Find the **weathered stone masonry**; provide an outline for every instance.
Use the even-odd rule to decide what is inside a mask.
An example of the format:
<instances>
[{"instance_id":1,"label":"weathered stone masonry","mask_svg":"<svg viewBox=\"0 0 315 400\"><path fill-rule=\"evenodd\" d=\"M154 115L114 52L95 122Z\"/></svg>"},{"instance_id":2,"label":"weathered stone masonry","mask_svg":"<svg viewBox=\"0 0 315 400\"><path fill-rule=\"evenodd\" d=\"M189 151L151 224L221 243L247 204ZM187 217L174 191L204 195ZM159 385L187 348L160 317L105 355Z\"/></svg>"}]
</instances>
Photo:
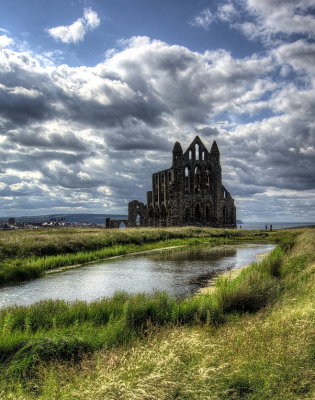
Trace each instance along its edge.
<instances>
[{"instance_id":1,"label":"weathered stone masonry","mask_svg":"<svg viewBox=\"0 0 315 400\"><path fill-rule=\"evenodd\" d=\"M210 153L200 139L197 135L184 154L180 143L176 142L173 149L173 163L171 168L152 174L152 191L147 192L147 204L134 200L128 204L128 226L177 226L190 225L235 228L236 224L236 211L233 198L222 184L220 158L220 154L217 144L213 142Z\"/></svg>"}]
</instances>

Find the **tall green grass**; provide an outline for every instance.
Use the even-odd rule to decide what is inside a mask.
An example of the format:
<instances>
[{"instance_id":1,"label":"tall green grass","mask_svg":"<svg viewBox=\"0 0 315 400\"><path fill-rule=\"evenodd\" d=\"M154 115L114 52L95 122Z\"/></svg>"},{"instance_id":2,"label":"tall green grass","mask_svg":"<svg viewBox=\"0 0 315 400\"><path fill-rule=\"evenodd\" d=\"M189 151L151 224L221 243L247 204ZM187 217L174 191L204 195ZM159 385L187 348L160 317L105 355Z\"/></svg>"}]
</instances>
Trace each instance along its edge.
<instances>
[{"instance_id":1,"label":"tall green grass","mask_svg":"<svg viewBox=\"0 0 315 400\"><path fill-rule=\"evenodd\" d=\"M245 236L245 231L240 233L236 230L188 227L180 228L152 228L106 229L69 228L32 230L0 231L0 261L17 258L39 257L60 254L70 254L97 250L106 247L110 247L114 245L120 245L133 244L140 245L146 243L196 237L205 237L209 236L230 238L236 236Z\"/></svg>"},{"instance_id":2,"label":"tall green grass","mask_svg":"<svg viewBox=\"0 0 315 400\"><path fill-rule=\"evenodd\" d=\"M205 242L219 244L225 240L221 238L213 238L209 237L203 238L195 237L197 238L174 239L149 243L139 244L135 244L115 245L91 251L82 251L75 253L60 254L48 256L6 260L1 263L0 270L0 285L22 281L30 279L34 279L42 275L44 271L70 266L91 263L112 257L140 251L154 250L163 247L168 247L182 245L193 245L200 244Z\"/></svg>"},{"instance_id":3,"label":"tall green grass","mask_svg":"<svg viewBox=\"0 0 315 400\"><path fill-rule=\"evenodd\" d=\"M207 398L259 400L305 400L313 398L315 361L314 352L314 300L314 275L315 245L313 232L307 232L297 237L294 245L278 247L261 262L253 264L233 279L217 278L215 290L211 294L176 300L164 293L129 295L119 292L112 298L89 303L79 302L71 304L60 301L47 301L27 307L11 307L0 311L0 399L61 399L65 400L116 399L128 400L132 398L157 400L170 399L203 400ZM93 352L103 348L107 352L98 352L94 359Z\"/></svg>"},{"instance_id":4,"label":"tall green grass","mask_svg":"<svg viewBox=\"0 0 315 400\"><path fill-rule=\"evenodd\" d=\"M118 293L112 297L90 303L83 302L67 303L63 301L44 301L28 307L11 307L0 310L0 358L9 374L14 370L22 376L27 375L28 369L40 362L55 359L75 359L83 352L92 352L101 348L109 348L124 343L128 343L135 338L144 335L152 326L205 324L209 326L216 326L224 322L229 314L234 313L255 312L268 304L275 299L281 288L279 271L285 254L280 248L276 249L260 263L255 263L245 270L235 279L221 278L217 280L215 292L211 295L201 295L178 301L165 293L127 295L126 293Z\"/></svg>"},{"instance_id":5,"label":"tall green grass","mask_svg":"<svg viewBox=\"0 0 315 400\"><path fill-rule=\"evenodd\" d=\"M184 244L189 245L207 242L216 244L233 242L237 240L255 240L259 239L278 240L283 239L284 234L256 231L215 229L207 228L187 227L183 228L175 228L153 229L154 228L121 230L115 229L108 230L102 229L89 230L79 229L54 229L46 231L22 231L6 232L0 231L0 285L14 283L36 278L42 275L44 271L57 268L93 262L115 256L141 251ZM285 238L290 244L296 234L295 232L287 232Z\"/></svg>"}]
</instances>

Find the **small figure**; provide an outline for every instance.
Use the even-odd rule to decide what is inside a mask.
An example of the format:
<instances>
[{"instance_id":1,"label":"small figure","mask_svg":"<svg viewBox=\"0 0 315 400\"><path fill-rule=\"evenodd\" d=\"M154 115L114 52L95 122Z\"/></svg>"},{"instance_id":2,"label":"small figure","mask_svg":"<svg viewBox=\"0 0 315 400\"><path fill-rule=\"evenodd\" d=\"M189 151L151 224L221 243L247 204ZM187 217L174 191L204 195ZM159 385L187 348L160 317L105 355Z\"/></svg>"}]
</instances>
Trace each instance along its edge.
<instances>
[{"instance_id":1,"label":"small figure","mask_svg":"<svg viewBox=\"0 0 315 400\"><path fill-rule=\"evenodd\" d=\"M265 229L267 232L268 228L267 223L265 226Z\"/></svg>"},{"instance_id":2,"label":"small figure","mask_svg":"<svg viewBox=\"0 0 315 400\"><path fill-rule=\"evenodd\" d=\"M240 229L242 229L242 225L240 225Z\"/></svg>"},{"instance_id":3,"label":"small figure","mask_svg":"<svg viewBox=\"0 0 315 400\"><path fill-rule=\"evenodd\" d=\"M272 225L270 225L270 231L272 231Z\"/></svg>"}]
</instances>

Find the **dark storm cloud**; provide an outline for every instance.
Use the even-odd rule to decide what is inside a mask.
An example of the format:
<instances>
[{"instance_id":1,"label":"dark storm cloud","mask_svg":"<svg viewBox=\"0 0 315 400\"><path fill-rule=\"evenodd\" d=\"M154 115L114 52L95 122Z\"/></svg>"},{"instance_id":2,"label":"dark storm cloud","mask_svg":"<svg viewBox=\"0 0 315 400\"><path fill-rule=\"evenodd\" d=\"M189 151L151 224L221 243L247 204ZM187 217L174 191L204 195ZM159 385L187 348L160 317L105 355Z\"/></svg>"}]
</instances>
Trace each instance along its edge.
<instances>
[{"instance_id":1,"label":"dark storm cloud","mask_svg":"<svg viewBox=\"0 0 315 400\"><path fill-rule=\"evenodd\" d=\"M76 164L80 163L85 159L85 155L79 153L75 154L68 153L59 151L35 151L30 154L16 151L13 158L11 153L7 154L1 153L1 158L2 168L5 169L9 168L18 170L23 171L40 171L42 167L48 162L53 161L58 161L66 165Z\"/></svg>"},{"instance_id":2,"label":"dark storm cloud","mask_svg":"<svg viewBox=\"0 0 315 400\"><path fill-rule=\"evenodd\" d=\"M135 118L151 126L158 126L162 122L160 118L161 114L166 111L165 106L154 99L152 101L144 99L143 94L127 99L119 98L116 96L110 96L110 100L113 104L105 105L95 100L74 99L73 97L66 98L64 104L66 107L64 111L60 113L60 117L67 119L73 119L86 125L95 126L99 128L121 126L130 118ZM110 95L107 91L105 95Z\"/></svg>"},{"instance_id":3,"label":"dark storm cloud","mask_svg":"<svg viewBox=\"0 0 315 400\"><path fill-rule=\"evenodd\" d=\"M129 42L130 47L95 68L70 68L62 65L54 70L41 67L37 62L29 57L19 57L13 51L4 50L6 56L5 60L1 59L3 66L2 84L0 94L1 112L4 119L13 124L20 125L32 121L44 122L55 119L76 121L86 125L101 128L120 126L124 127L125 122L134 119L142 122L149 127L165 126L167 118L173 118L183 123L198 123L205 122L210 113L215 111L218 105L223 109L231 106L237 97L243 104L242 97L260 75L265 75L270 67L269 59L234 60L227 52L209 53L200 55L180 46L169 46L163 43L146 39L142 42L138 37ZM252 99L261 97L265 90L254 88L252 92ZM116 79L110 79L111 71L115 71ZM217 101L220 94L220 105Z\"/></svg>"},{"instance_id":4,"label":"dark storm cloud","mask_svg":"<svg viewBox=\"0 0 315 400\"><path fill-rule=\"evenodd\" d=\"M17 183L14 183L10 185L5 185L2 189L0 186L0 196L2 197L7 196L11 197L12 196L16 197L37 196L44 194L44 193L43 189L39 186L35 184L32 184L21 182Z\"/></svg>"},{"instance_id":5,"label":"dark storm cloud","mask_svg":"<svg viewBox=\"0 0 315 400\"><path fill-rule=\"evenodd\" d=\"M13 143L19 144L23 146L27 146L51 149L60 149L78 151L85 151L88 147L87 143L80 141L78 137L76 137L74 133L69 131L62 134L56 133L52 133L45 136L41 134L40 129L35 129L31 131L20 131L9 136L9 140Z\"/></svg>"},{"instance_id":6,"label":"dark storm cloud","mask_svg":"<svg viewBox=\"0 0 315 400\"><path fill-rule=\"evenodd\" d=\"M52 111L47 103L45 98L43 95L39 94L33 97L28 95L24 93L20 93L17 91L13 94L0 88L0 116L12 122L17 125L25 124L33 120L40 121L51 117L51 111Z\"/></svg>"},{"instance_id":7,"label":"dark storm cloud","mask_svg":"<svg viewBox=\"0 0 315 400\"><path fill-rule=\"evenodd\" d=\"M104 179L94 180L96 179L83 178L79 175L77 171L67 169L61 166L61 167L50 168L46 167L42 167L41 171L44 175L42 182L49 185L54 185L66 188L74 189L94 187L101 185L104 181Z\"/></svg>"},{"instance_id":8,"label":"dark storm cloud","mask_svg":"<svg viewBox=\"0 0 315 400\"><path fill-rule=\"evenodd\" d=\"M140 127L132 127L128 130L126 129L122 131L117 130L112 132L112 134L106 136L106 142L111 149L117 150L128 151L136 149L145 150L151 150L170 151L172 145L164 138L158 136L146 128Z\"/></svg>"}]
</instances>

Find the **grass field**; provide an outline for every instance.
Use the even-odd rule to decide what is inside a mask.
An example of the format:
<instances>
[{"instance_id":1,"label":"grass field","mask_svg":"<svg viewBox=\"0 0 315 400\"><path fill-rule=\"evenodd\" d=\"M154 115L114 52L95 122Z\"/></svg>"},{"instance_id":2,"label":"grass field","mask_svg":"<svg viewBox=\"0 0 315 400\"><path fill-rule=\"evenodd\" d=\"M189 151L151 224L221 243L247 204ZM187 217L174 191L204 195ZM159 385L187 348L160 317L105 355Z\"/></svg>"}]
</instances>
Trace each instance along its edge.
<instances>
[{"instance_id":1,"label":"grass field","mask_svg":"<svg viewBox=\"0 0 315 400\"><path fill-rule=\"evenodd\" d=\"M215 244L240 240L280 240L279 233L275 232L269 232L185 227L187 228L143 229L127 229L123 230L115 229L92 229L74 228L30 230L0 231L0 285L15 283L39 277L47 270L98 261L114 256L140 251L179 245L190 245L200 243L206 240ZM288 240L291 240L292 232L287 232Z\"/></svg>"},{"instance_id":2,"label":"grass field","mask_svg":"<svg viewBox=\"0 0 315 400\"><path fill-rule=\"evenodd\" d=\"M88 304L81 302L70 304L60 301L47 301L28 307L15 307L0 310L0 399L154 399L158 400L175 399L271 399L280 400L313 399L315 394L314 382L315 354L315 303L315 230L305 229L289 233L276 233L281 244L261 262L252 264L233 279L222 277L217 279L215 289L211 294L176 300L163 293L129 296L120 292L112 298Z\"/></svg>"}]
</instances>

